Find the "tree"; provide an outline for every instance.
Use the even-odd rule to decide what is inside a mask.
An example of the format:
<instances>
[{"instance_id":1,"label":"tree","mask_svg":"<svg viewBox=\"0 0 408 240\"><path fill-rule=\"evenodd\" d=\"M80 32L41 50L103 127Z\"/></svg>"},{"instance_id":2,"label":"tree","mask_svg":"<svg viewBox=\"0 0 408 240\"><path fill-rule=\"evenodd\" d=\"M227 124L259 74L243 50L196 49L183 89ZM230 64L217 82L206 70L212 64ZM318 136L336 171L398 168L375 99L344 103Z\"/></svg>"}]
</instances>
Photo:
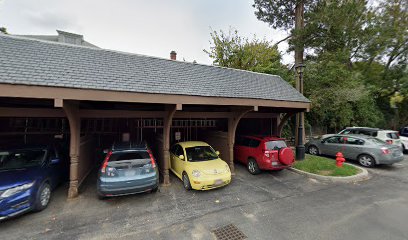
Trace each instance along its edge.
<instances>
[{"instance_id":1,"label":"tree","mask_svg":"<svg viewBox=\"0 0 408 240\"><path fill-rule=\"evenodd\" d=\"M210 33L211 37L209 50L204 50L213 60L213 64L219 66L239 69L257 72L278 75L293 83L293 77L287 67L281 64L281 55L278 50L277 46L265 40L260 40L255 37L251 39L240 37L237 30L230 29L227 33L223 31L214 31Z\"/></svg>"},{"instance_id":2,"label":"tree","mask_svg":"<svg viewBox=\"0 0 408 240\"><path fill-rule=\"evenodd\" d=\"M0 32L2 32L4 34L8 34L7 29L4 27L0 27Z\"/></svg>"},{"instance_id":3,"label":"tree","mask_svg":"<svg viewBox=\"0 0 408 240\"><path fill-rule=\"evenodd\" d=\"M376 127L384 123L383 116L370 91L365 85L362 79L362 75L355 71L351 71L346 64L341 63L349 56L345 52L328 53L326 52L318 57L308 61L307 75L305 73L305 94L312 102L312 106L311 113L307 115L308 122L313 123L314 126L324 126L333 132L337 131L346 126L369 126Z\"/></svg>"},{"instance_id":4,"label":"tree","mask_svg":"<svg viewBox=\"0 0 408 240\"><path fill-rule=\"evenodd\" d=\"M295 67L303 66L304 54L304 45L302 39L302 35L298 34L304 31L305 14L305 8L308 13L309 8L313 8L318 2L318 0L278 0L274 1L268 0L255 0L253 5L256 9L255 14L259 20L266 22L274 28L282 28L286 30L293 27L295 28L291 30L291 35L285 39L289 39L291 37L295 40L292 45L295 53ZM302 153L304 148L302 143L304 139L304 128L304 112L297 113L296 141L296 145L300 147L299 154L297 148L297 159L303 159L304 154ZM298 75L296 81L296 89L303 94L304 89L301 75Z\"/></svg>"}]
</instances>

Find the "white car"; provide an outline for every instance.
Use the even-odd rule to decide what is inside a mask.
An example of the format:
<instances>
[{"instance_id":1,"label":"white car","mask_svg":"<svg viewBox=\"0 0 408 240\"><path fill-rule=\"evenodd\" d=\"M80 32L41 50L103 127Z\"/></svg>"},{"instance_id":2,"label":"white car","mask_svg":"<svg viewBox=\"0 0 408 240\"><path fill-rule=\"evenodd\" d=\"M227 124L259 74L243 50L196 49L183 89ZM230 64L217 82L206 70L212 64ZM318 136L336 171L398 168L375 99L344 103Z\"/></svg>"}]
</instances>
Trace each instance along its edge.
<instances>
[{"instance_id":1,"label":"white car","mask_svg":"<svg viewBox=\"0 0 408 240\"><path fill-rule=\"evenodd\" d=\"M400 136L400 139L402 144L403 150L404 152L408 152L408 137L402 136Z\"/></svg>"},{"instance_id":2,"label":"white car","mask_svg":"<svg viewBox=\"0 0 408 240\"><path fill-rule=\"evenodd\" d=\"M387 130L378 130L376 138L377 138L386 142L389 144L395 145L401 147L402 149L402 144L400 138L400 137L397 131Z\"/></svg>"}]
</instances>

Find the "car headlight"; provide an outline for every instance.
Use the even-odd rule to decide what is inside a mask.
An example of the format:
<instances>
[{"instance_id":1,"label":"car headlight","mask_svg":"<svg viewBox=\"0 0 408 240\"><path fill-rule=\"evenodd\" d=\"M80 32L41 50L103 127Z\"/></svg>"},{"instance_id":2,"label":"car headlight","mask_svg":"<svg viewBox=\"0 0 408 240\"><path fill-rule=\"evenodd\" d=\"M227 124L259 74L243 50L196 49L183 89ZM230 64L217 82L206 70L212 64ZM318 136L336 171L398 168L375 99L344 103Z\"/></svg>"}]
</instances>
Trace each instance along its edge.
<instances>
[{"instance_id":1,"label":"car headlight","mask_svg":"<svg viewBox=\"0 0 408 240\"><path fill-rule=\"evenodd\" d=\"M201 174L200 171L196 170L193 170L192 173L193 176L196 177L200 177Z\"/></svg>"},{"instance_id":2,"label":"car headlight","mask_svg":"<svg viewBox=\"0 0 408 240\"><path fill-rule=\"evenodd\" d=\"M28 183L5 190L0 196L0 198L6 198L16 194L22 191L26 190L30 188L34 185L34 182L30 182L32 183Z\"/></svg>"}]
</instances>

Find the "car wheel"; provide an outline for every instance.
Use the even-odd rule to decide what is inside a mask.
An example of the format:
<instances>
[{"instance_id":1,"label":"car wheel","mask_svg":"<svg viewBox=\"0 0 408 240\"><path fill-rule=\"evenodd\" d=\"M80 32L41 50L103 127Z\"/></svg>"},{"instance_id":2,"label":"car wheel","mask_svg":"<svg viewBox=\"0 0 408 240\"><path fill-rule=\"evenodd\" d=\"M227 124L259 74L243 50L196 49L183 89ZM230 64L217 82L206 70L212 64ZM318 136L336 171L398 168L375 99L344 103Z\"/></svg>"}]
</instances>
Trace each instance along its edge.
<instances>
[{"instance_id":1,"label":"car wheel","mask_svg":"<svg viewBox=\"0 0 408 240\"><path fill-rule=\"evenodd\" d=\"M402 147L403 151L402 149L403 153L408 153L408 148L407 150L404 144L402 144Z\"/></svg>"},{"instance_id":2,"label":"car wheel","mask_svg":"<svg viewBox=\"0 0 408 240\"><path fill-rule=\"evenodd\" d=\"M308 150L309 154L314 155L319 155L319 149L315 146L313 145L309 147Z\"/></svg>"},{"instance_id":3,"label":"car wheel","mask_svg":"<svg viewBox=\"0 0 408 240\"><path fill-rule=\"evenodd\" d=\"M183 178L183 185L186 190L191 190L192 188L188 177L186 173L183 173L182 180Z\"/></svg>"},{"instance_id":4,"label":"car wheel","mask_svg":"<svg viewBox=\"0 0 408 240\"><path fill-rule=\"evenodd\" d=\"M255 159L251 158L248 161L248 163L247 168L250 173L254 175L255 175L260 173L260 170L258 165Z\"/></svg>"},{"instance_id":5,"label":"car wheel","mask_svg":"<svg viewBox=\"0 0 408 240\"><path fill-rule=\"evenodd\" d=\"M34 210L37 211L41 211L45 209L48 205L51 197L51 188L49 184L47 183L43 183L40 187L36 197L35 205Z\"/></svg>"},{"instance_id":6,"label":"car wheel","mask_svg":"<svg viewBox=\"0 0 408 240\"><path fill-rule=\"evenodd\" d=\"M156 187L150 191L152 192L150 193L155 193L159 191L159 187L158 186Z\"/></svg>"},{"instance_id":7,"label":"car wheel","mask_svg":"<svg viewBox=\"0 0 408 240\"><path fill-rule=\"evenodd\" d=\"M106 198L106 196L99 194L97 195L99 200L105 200Z\"/></svg>"},{"instance_id":8,"label":"car wheel","mask_svg":"<svg viewBox=\"0 0 408 240\"><path fill-rule=\"evenodd\" d=\"M365 167L374 167L376 163L375 162L374 158L368 155L360 155L358 158L358 160L359 164Z\"/></svg>"}]
</instances>

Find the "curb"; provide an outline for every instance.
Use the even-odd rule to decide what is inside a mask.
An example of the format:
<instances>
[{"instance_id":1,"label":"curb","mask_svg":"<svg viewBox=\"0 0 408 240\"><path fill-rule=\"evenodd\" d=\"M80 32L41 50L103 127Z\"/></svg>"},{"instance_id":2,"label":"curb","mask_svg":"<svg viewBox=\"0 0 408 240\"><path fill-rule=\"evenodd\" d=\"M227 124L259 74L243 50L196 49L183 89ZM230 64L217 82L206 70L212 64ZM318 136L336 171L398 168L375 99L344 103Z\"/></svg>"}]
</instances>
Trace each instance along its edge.
<instances>
[{"instance_id":1,"label":"curb","mask_svg":"<svg viewBox=\"0 0 408 240\"><path fill-rule=\"evenodd\" d=\"M326 182L339 183L352 183L367 180L371 177L370 176L367 170L358 166L354 165L355 164L343 163L357 168L361 171L360 173L356 175L343 177L335 176L324 176L311 173L296 169L292 167L288 168L288 170L290 170L299 174L318 180Z\"/></svg>"}]
</instances>

